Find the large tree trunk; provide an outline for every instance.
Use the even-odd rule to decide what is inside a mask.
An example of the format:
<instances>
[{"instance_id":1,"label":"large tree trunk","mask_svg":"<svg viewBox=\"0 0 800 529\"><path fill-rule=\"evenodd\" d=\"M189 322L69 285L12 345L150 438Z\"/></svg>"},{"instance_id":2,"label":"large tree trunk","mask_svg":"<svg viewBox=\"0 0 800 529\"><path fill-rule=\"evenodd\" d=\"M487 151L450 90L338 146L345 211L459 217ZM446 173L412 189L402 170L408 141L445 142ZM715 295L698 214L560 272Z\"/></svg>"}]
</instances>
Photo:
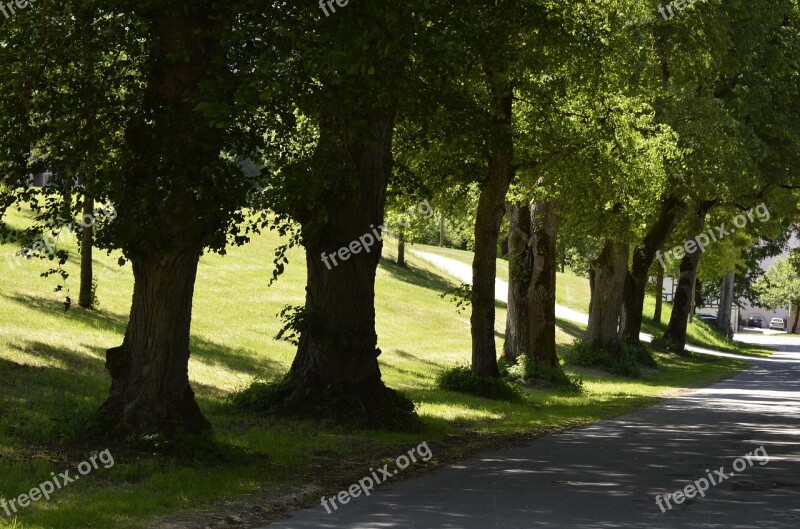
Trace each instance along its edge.
<instances>
[{"instance_id":1,"label":"large tree trunk","mask_svg":"<svg viewBox=\"0 0 800 529\"><path fill-rule=\"evenodd\" d=\"M93 235L95 227L93 222L91 226L83 226L83 231L81 235L81 257L80 280L79 306L86 309L93 309L94 302L92 293L93 287L93 264L92 260L93 248ZM89 196L85 196L83 204L83 220L90 216L95 222L94 215L94 200Z\"/></svg>"},{"instance_id":2,"label":"large tree trunk","mask_svg":"<svg viewBox=\"0 0 800 529\"><path fill-rule=\"evenodd\" d=\"M735 280L735 272L730 272L724 276L721 281L720 296L720 300L716 324L717 328L728 335L731 324L731 318Z\"/></svg>"},{"instance_id":3,"label":"large tree trunk","mask_svg":"<svg viewBox=\"0 0 800 529\"><path fill-rule=\"evenodd\" d=\"M613 354L618 354L620 346L620 326L622 315L623 294L627 276L629 252L628 245L611 240L606 240L603 250L599 257L590 263L590 276L591 296L589 314L589 321L586 333L586 341L594 349L601 349Z\"/></svg>"},{"instance_id":4,"label":"large tree trunk","mask_svg":"<svg viewBox=\"0 0 800 529\"><path fill-rule=\"evenodd\" d=\"M406 266L405 255L405 228L400 228L398 236L398 245L397 264L404 267Z\"/></svg>"},{"instance_id":5,"label":"large tree trunk","mask_svg":"<svg viewBox=\"0 0 800 529\"><path fill-rule=\"evenodd\" d=\"M504 357L513 363L521 356L527 354L530 348L529 343L530 333L527 309L527 297L530 286L534 263L534 257L530 246L532 242L531 233L531 219L529 206L526 204L508 203L509 225L508 253L509 263L508 303L505 339L503 350Z\"/></svg>"},{"instance_id":6,"label":"large tree trunk","mask_svg":"<svg viewBox=\"0 0 800 529\"><path fill-rule=\"evenodd\" d=\"M663 304L664 275L664 269L659 266L656 279L656 290L655 305L653 319L655 324L661 324L662 320Z\"/></svg>"},{"instance_id":7,"label":"large tree trunk","mask_svg":"<svg viewBox=\"0 0 800 529\"><path fill-rule=\"evenodd\" d=\"M546 368L552 377L553 370L562 371L556 351L556 295L557 241L559 222L558 214L559 206L558 201L550 200L531 206L532 243L531 247L534 263L527 301L527 311L530 330L530 349L528 355L529 359Z\"/></svg>"},{"instance_id":8,"label":"large tree trunk","mask_svg":"<svg viewBox=\"0 0 800 529\"><path fill-rule=\"evenodd\" d=\"M475 230L475 250L473 266L472 312L471 317L472 347L472 372L480 376L499 377L495 339L495 297L496 263L500 228L505 211L505 198L514 175L512 123L513 90L505 75L487 71L487 77L492 88L495 109L491 134L492 145L489 158L489 175L480 193Z\"/></svg>"},{"instance_id":9,"label":"large tree trunk","mask_svg":"<svg viewBox=\"0 0 800 529\"><path fill-rule=\"evenodd\" d=\"M111 394L100 411L110 422L108 429L116 436L158 433L171 436L181 431L198 435L211 429L201 412L188 381L188 369L192 300L199 258L209 234L225 226L229 217L218 217L220 210L232 208L229 197L219 197L215 192L197 193L200 182L212 190L214 168L219 166L225 135L198 107L198 103L209 101L209 81L229 74L223 42L234 23L223 14L209 12L204 5L182 2L158 8L137 3L139 14L153 32L152 46L148 47L146 84L142 97L142 111L129 121L125 131L127 171L123 186L111 188L118 196L111 196L120 215L109 229L115 229L132 264L135 282L130 318L122 346L107 350L106 365L112 379ZM213 94L218 102L232 102L235 88L218 85Z\"/></svg>"},{"instance_id":10,"label":"large tree trunk","mask_svg":"<svg viewBox=\"0 0 800 529\"><path fill-rule=\"evenodd\" d=\"M671 317L667 328L662 338L667 343L667 350L676 353L683 353L685 348L687 327L692 310L697 270L702 252L697 249L693 253L685 254L681 260L679 277L674 297ZM709 203L702 203L697 209L692 221L692 225L687 238L692 239L704 230L706 214L711 207Z\"/></svg>"},{"instance_id":11,"label":"large tree trunk","mask_svg":"<svg viewBox=\"0 0 800 529\"><path fill-rule=\"evenodd\" d=\"M533 203L529 206L512 205L511 218L512 233L509 238L510 257L509 312L506 343L504 349L505 356L514 359L526 354L529 360L544 367L552 377L553 370L561 370L556 351L555 333L556 279L557 263L558 205L556 201L550 200L538 204Z\"/></svg>"},{"instance_id":12,"label":"large tree trunk","mask_svg":"<svg viewBox=\"0 0 800 529\"><path fill-rule=\"evenodd\" d=\"M358 411L367 425L394 427L401 421L415 417L412 404L383 385L377 358L382 352L378 349L375 322L375 278L383 244L380 225L383 218L395 115L393 109L362 109L364 120L357 123L344 120L322 120L321 135L317 149L318 167L327 167L325 160L338 159L341 173L342 199L328 205L324 222L307 219L304 228L312 221L317 235L306 241L307 277L305 321L296 357L286 378L286 391L312 407L326 399L326 391L354 396L360 403L359 410L342 409L343 415ZM338 249L355 248L354 241L361 246L349 256Z\"/></svg>"},{"instance_id":13,"label":"large tree trunk","mask_svg":"<svg viewBox=\"0 0 800 529\"><path fill-rule=\"evenodd\" d=\"M674 230L679 220L678 214L683 205L676 197L668 197L663 203L658 216L643 240L642 244L634 250L631 269L627 276L624 289L622 339L627 343L635 345L640 344L640 335L643 319L643 311L649 272L658 252Z\"/></svg>"},{"instance_id":14,"label":"large tree trunk","mask_svg":"<svg viewBox=\"0 0 800 529\"><path fill-rule=\"evenodd\" d=\"M199 249L193 252L157 254L141 259L133 259L134 285L133 300L128 328L122 346L111 349L107 352L106 366L112 378L111 394L100 411L114 422L113 428L121 433L146 434L156 432L174 434L180 430L192 433L200 433L210 430L210 425L203 416L194 398L188 376L189 347L193 292L200 253Z\"/></svg>"}]
</instances>

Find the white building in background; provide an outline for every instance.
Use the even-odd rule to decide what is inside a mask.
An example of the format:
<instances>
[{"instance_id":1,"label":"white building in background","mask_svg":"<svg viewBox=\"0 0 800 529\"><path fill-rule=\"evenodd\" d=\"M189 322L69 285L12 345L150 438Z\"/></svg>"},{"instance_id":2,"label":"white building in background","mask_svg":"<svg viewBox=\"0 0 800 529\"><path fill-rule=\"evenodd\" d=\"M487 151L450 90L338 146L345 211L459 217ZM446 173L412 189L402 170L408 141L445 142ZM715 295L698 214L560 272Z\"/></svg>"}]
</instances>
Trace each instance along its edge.
<instances>
[{"instance_id":1,"label":"white building in background","mask_svg":"<svg viewBox=\"0 0 800 529\"><path fill-rule=\"evenodd\" d=\"M31 176L28 180L29 187L45 187L50 185L50 181L53 175L53 173L49 171Z\"/></svg>"},{"instance_id":2,"label":"white building in background","mask_svg":"<svg viewBox=\"0 0 800 529\"><path fill-rule=\"evenodd\" d=\"M743 299L739 301L742 306L741 313L742 319L746 321L752 316L760 316L764 321L764 325L767 326L772 318L782 318L786 325L787 330L791 329L794 320L798 316L797 311L798 307L793 307L787 302L787 306L771 311L757 307L753 307L748 301ZM762 270L766 270L778 260L784 258L792 251L800 247L800 239L797 232L795 232L784 247L782 254L776 257L770 257L764 260L760 264Z\"/></svg>"},{"instance_id":3,"label":"white building in background","mask_svg":"<svg viewBox=\"0 0 800 529\"><path fill-rule=\"evenodd\" d=\"M792 307L787 299L787 306L771 311L758 307L754 307L745 299L738 299L740 307L735 304L731 313L731 322L735 330L738 331L740 321L746 321L753 316L758 316L762 318L765 329L769 324L770 320L774 318L780 318L784 320L787 330L791 329L794 319L798 318L798 307ZM760 263L760 267L765 271L776 261L785 257L794 249L800 248L800 240L796 231L784 247L782 255L766 258ZM677 284L677 280L670 277L664 277L663 299L668 302L672 302ZM699 314L708 314L716 316L719 305L719 300L715 299L707 306L699 308L695 311Z\"/></svg>"}]
</instances>

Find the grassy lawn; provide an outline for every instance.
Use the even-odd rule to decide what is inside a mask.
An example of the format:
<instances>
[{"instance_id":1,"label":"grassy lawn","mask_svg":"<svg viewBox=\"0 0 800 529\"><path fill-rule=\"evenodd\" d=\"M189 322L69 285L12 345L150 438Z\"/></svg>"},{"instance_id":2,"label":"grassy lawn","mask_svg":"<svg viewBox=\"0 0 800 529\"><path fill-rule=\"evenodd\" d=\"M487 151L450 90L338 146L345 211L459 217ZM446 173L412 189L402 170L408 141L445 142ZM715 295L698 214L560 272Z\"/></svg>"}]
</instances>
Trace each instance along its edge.
<instances>
[{"instance_id":1,"label":"grassy lawn","mask_svg":"<svg viewBox=\"0 0 800 529\"><path fill-rule=\"evenodd\" d=\"M523 403L503 403L437 390L434 378L445 369L470 361L470 318L438 295L456 284L430 265L410 255L408 269L384 260L377 277L377 320L384 379L389 386L406 392L415 402L427 428L420 433L348 432L311 422L295 422L243 414L228 407L228 397L258 377L273 379L289 370L294 347L272 339L282 325L275 316L286 304L301 305L304 298L304 254L294 249L287 272L275 286L268 288L272 252L280 240L268 233L247 246L231 249L227 256L208 255L202 258L195 297L190 375L199 402L229 456L182 460L110 446L116 464L109 469L102 468L57 492L50 502L41 501L21 511L16 527L25 529L165 527L156 521L166 515L208 521L202 513L220 510L223 498L244 510L260 503L266 519L283 506L317 502L321 493L334 493L367 473L367 469L426 440L434 451L434 465L489 447L603 419L649 405L677 389L703 386L733 374L744 365L727 359L659 357L663 367L643 380L628 380L588 370L568 372L583 377L586 390L580 394L527 388ZM53 293L57 280L38 277L48 263L34 260L11 269L4 256L17 249L0 245L0 446L0 498L12 499L106 447L77 444L71 436L87 413L101 404L110 384L104 368L104 350L122 342L132 290L131 266L118 267L118 254L95 256L100 309L94 313L75 308L64 312L63 293ZM559 302L584 311L588 304L588 287L581 278L559 276ZM558 346L565 347L584 331L579 325L559 321ZM77 298L77 262L68 263L70 296ZM498 303L497 330L504 330L505 308ZM716 348L714 338L694 333L692 337ZM288 494L302 489L303 493L290 501ZM24 220L17 215L12 222L21 226Z\"/></svg>"}]
</instances>

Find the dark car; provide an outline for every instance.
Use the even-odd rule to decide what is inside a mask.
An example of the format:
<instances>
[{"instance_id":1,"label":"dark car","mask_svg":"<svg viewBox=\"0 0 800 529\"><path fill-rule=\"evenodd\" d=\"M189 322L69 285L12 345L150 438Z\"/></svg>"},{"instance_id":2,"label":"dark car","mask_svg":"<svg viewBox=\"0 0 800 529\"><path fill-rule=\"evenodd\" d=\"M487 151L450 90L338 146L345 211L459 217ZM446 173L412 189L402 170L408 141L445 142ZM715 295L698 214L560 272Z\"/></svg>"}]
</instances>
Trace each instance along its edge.
<instances>
[{"instance_id":1,"label":"dark car","mask_svg":"<svg viewBox=\"0 0 800 529\"><path fill-rule=\"evenodd\" d=\"M713 315L700 313L702 314L696 314L696 318L700 319L709 323L715 323L717 319L717 317Z\"/></svg>"},{"instance_id":2,"label":"dark car","mask_svg":"<svg viewBox=\"0 0 800 529\"><path fill-rule=\"evenodd\" d=\"M748 327L759 328L763 328L764 326L764 320L762 317L758 316L751 316L747 321L747 325Z\"/></svg>"}]
</instances>

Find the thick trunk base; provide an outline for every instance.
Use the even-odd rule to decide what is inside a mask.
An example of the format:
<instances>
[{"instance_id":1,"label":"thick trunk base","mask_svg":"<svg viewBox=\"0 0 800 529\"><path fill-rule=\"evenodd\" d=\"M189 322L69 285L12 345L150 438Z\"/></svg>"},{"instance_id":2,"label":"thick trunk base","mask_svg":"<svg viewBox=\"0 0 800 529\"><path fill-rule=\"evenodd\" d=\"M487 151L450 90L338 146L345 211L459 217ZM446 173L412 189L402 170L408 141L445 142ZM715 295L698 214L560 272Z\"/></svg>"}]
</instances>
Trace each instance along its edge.
<instances>
[{"instance_id":1,"label":"thick trunk base","mask_svg":"<svg viewBox=\"0 0 800 529\"><path fill-rule=\"evenodd\" d=\"M613 355L618 355L620 348L620 325L622 321L623 294L628 272L628 245L611 240L607 240L600 256L591 263L590 274L591 295L589 319L586 334L586 342L592 349L605 351Z\"/></svg>"},{"instance_id":2,"label":"thick trunk base","mask_svg":"<svg viewBox=\"0 0 800 529\"><path fill-rule=\"evenodd\" d=\"M112 378L111 394L98 412L109 437L123 439L155 434L170 438L183 434L201 435L210 432L211 428L196 402L188 379L189 343L193 293L200 251L186 253L158 254L133 261L135 284L130 320L123 345L107 350L106 367Z\"/></svg>"},{"instance_id":3,"label":"thick trunk base","mask_svg":"<svg viewBox=\"0 0 800 529\"><path fill-rule=\"evenodd\" d=\"M323 421L339 426L397 431L418 431L422 429L422 423L415 411L415 404L402 394L387 387L380 381L367 384L350 385L342 383L311 387L296 383L289 374L283 381L268 384L257 383L235 397L234 401L237 407L248 411L292 419Z\"/></svg>"},{"instance_id":4,"label":"thick trunk base","mask_svg":"<svg viewBox=\"0 0 800 529\"><path fill-rule=\"evenodd\" d=\"M145 398L127 400L121 396L110 396L97 412L108 437L122 439L156 433L171 438L184 434L201 435L211 433L212 429L196 402L193 390L187 385L183 395L177 400L167 402ZM123 358L130 354L122 347L107 350L107 362L124 362Z\"/></svg>"}]
</instances>

